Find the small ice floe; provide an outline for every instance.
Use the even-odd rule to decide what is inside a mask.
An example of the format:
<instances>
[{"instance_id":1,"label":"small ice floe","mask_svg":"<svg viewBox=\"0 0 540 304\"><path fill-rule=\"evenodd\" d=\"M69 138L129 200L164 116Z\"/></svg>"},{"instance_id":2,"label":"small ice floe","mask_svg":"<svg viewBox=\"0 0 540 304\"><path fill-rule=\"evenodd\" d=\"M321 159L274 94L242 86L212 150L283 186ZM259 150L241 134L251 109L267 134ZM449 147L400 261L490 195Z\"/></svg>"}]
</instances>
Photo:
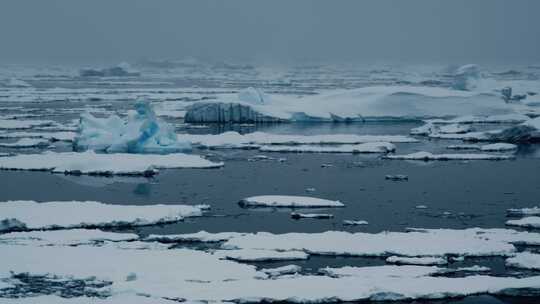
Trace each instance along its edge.
<instances>
[{"instance_id":1,"label":"small ice floe","mask_svg":"<svg viewBox=\"0 0 540 304\"><path fill-rule=\"evenodd\" d=\"M321 168L327 168L334 167L334 165L332 164L327 163L323 163L322 165L321 163Z\"/></svg>"},{"instance_id":2,"label":"small ice floe","mask_svg":"<svg viewBox=\"0 0 540 304\"><path fill-rule=\"evenodd\" d=\"M428 122L421 126L411 129L410 134L413 135L419 135L426 136L430 134L435 133L438 129L438 127L432 123Z\"/></svg>"},{"instance_id":3,"label":"small ice floe","mask_svg":"<svg viewBox=\"0 0 540 304\"><path fill-rule=\"evenodd\" d=\"M507 210L507 214L510 216L527 216L540 215L540 207L534 206L536 207L526 208L515 208L509 209Z\"/></svg>"},{"instance_id":4,"label":"small ice floe","mask_svg":"<svg viewBox=\"0 0 540 304\"><path fill-rule=\"evenodd\" d=\"M305 191L309 193L316 192L316 189L312 187L308 187L310 188L306 188Z\"/></svg>"},{"instance_id":5,"label":"small ice floe","mask_svg":"<svg viewBox=\"0 0 540 304\"><path fill-rule=\"evenodd\" d=\"M461 116L451 119L433 119L426 121L433 124L463 124L486 123L521 123L531 118L523 114L513 113L509 114L503 114L484 116L477 116L473 115Z\"/></svg>"},{"instance_id":6,"label":"small ice floe","mask_svg":"<svg viewBox=\"0 0 540 304\"><path fill-rule=\"evenodd\" d=\"M271 159L268 156L264 155L255 155L253 156L249 158L248 157L248 161L265 161Z\"/></svg>"},{"instance_id":7,"label":"small ice floe","mask_svg":"<svg viewBox=\"0 0 540 304\"><path fill-rule=\"evenodd\" d=\"M54 152L49 151L39 154L23 154L7 157L0 158L0 170L12 170L51 171L55 173L105 175L152 175L157 173L159 169L174 168L216 168L224 166L221 162L215 163L205 159L197 155L191 155L180 153L163 155L149 154L131 154L127 153L105 154L99 154L92 151L80 152Z\"/></svg>"},{"instance_id":8,"label":"small ice floe","mask_svg":"<svg viewBox=\"0 0 540 304\"><path fill-rule=\"evenodd\" d=\"M451 160L504 160L511 159L513 156L505 155L481 154L480 153L476 154L433 154L429 152L422 151L414 153L401 155L388 155L384 157L389 159L408 160L421 160L425 161L434 160L440 160L444 161Z\"/></svg>"},{"instance_id":9,"label":"small ice floe","mask_svg":"<svg viewBox=\"0 0 540 304\"><path fill-rule=\"evenodd\" d=\"M51 141L59 141L72 142L76 136L76 132L25 132L21 131L19 132L0 133L0 138L42 138L47 139Z\"/></svg>"},{"instance_id":10,"label":"small ice floe","mask_svg":"<svg viewBox=\"0 0 540 304\"><path fill-rule=\"evenodd\" d=\"M494 134L501 132L498 130L493 130L491 131L487 131L483 132L479 131L475 132L459 133L441 133L437 132L427 135L431 138L442 139L452 140L475 141L490 141L490 137Z\"/></svg>"},{"instance_id":11,"label":"small ice floe","mask_svg":"<svg viewBox=\"0 0 540 304\"><path fill-rule=\"evenodd\" d=\"M308 208L331 207L344 207L345 205L341 202L318 198L302 196L269 195L262 196L249 197L241 200L239 203L242 207L276 207L299 208Z\"/></svg>"},{"instance_id":12,"label":"small ice floe","mask_svg":"<svg viewBox=\"0 0 540 304\"><path fill-rule=\"evenodd\" d=\"M259 148L260 146L281 145L291 146L296 145L355 145L367 143L413 143L419 141L408 136L396 135L367 135L345 134L302 135L275 134L260 132L242 134L232 131L216 135L206 134L202 135L198 134L178 134L179 139L188 141L195 145L211 148Z\"/></svg>"},{"instance_id":13,"label":"small ice floe","mask_svg":"<svg viewBox=\"0 0 540 304\"><path fill-rule=\"evenodd\" d=\"M429 208L425 205L417 205L416 204L415 209L426 209Z\"/></svg>"},{"instance_id":14,"label":"small ice floe","mask_svg":"<svg viewBox=\"0 0 540 304\"><path fill-rule=\"evenodd\" d=\"M329 219L333 218L333 215L331 214L317 213L303 213L293 212L289 215L294 219L300 219L304 218L309 219Z\"/></svg>"},{"instance_id":15,"label":"small ice floe","mask_svg":"<svg viewBox=\"0 0 540 304\"><path fill-rule=\"evenodd\" d=\"M473 130L469 125L455 124L448 124L450 125L445 125L441 126L438 128L438 132L445 134L461 134L465 133L470 132Z\"/></svg>"},{"instance_id":16,"label":"small ice floe","mask_svg":"<svg viewBox=\"0 0 540 304\"><path fill-rule=\"evenodd\" d=\"M190 242L213 243L217 243L226 241L234 237L239 237L244 235L247 233L229 232L225 232L211 233L204 231L200 231L200 232L188 234L182 234L160 235L152 234L143 239L146 241L155 241L163 243L173 243Z\"/></svg>"},{"instance_id":17,"label":"small ice floe","mask_svg":"<svg viewBox=\"0 0 540 304\"><path fill-rule=\"evenodd\" d=\"M35 127L44 126L50 125L54 123L54 121L48 120L22 120L4 119L0 119L0 129L15 130L19 130L30 129Z\"/></svg>"},{"instance_id":18,"label":"small ice floe","mask_svg":"<svg viewBox=\"0 0 540 304\"><path fill-rule=\"evenodd\" d=\"M46 147L50 145L50 141L48 140L36 138L24 138L12 143L0 143L0 147L17 148L27 148L42 147Z\"/></svg>"},{"instance_id":19,"label":"small ice floe","mask_svg":"<svg viewBox=\"0 0 540 304\"><path fill-rule=\"evenodd\" d=\"M517 149L517 145L508 143L493 143L495 144L490 144L481 146L480 149L482 151L490 152L495 151L512 151Z\"/></svg>"},{"instance_id":20,"label":"small ice floe","mask_svg":"<svg viewBox=\"0 0 540 304\"><path fill-rule=\"evenodd\" d=\"M521 219L511 220L506 221L506 225L513 226L517 226L527 228L540 228L540 216L528 216L530 217L525 217Z\"/></svg>"},{"instance_id":21,"label":"small ice floe","mask_svg":"<svg viewBox=\"0 0 540 304\"><path fill-rule=\"evenodd\" d=\"M109 153L121 152L130 153L172 153L180 151L190 150L191 146L189 142L180 140L174 131L173 126L157 118L149 103L138 102L135 106L135 110L128 111L128 116L126 122L116 115L112 115L106 118L98 118L89 113L81 115L79 127L79 133L75 139L73 147L77 150L85 150L89 149L105 151Z\"/></svg>"},{"instance_id":22,"label":"small ice floe","mask_svg":"<svg viewBox=\"0 0 540 304\"><path fill-rule=\"evenodd\" d=\"M396 148L394 144L386 142L372 142L353 145L346 145L320 146L314 145L271 145L261 146L258 150L265 152L284 152L307 153L354 153L352 154L361 153L387 153L395 151Z\"/></svg>"},{"instance_id":23,"label":"small ice floe","mask_svg":"<svg viewBox=\"0 0 540 304\"><path fill-rule=\"evenodd\" d=\"M302 251L284 251L249 249L234 249L230 250L219 250L214 252L213 254L221 258L243 262L252 262L275 261L302 260L308 259L309 255Z\"/></svg>"},{"instance_id":24,"label":"small ice floe","mask_svg":"<svg viewBox=\"0 0 540 304\"><path fill-rule=\"evenodd\" d=\"M516 254L512 257L506 258L506 266L519 268L528 269L540 270L540 254L528 252L521 252Z\"/></svg>"},{"instance_id":25,"label":"small ice floe","mask_svg":"<svg viewBox=\"0 0 540 304\"><path fill-rule=\"evenodd\" d=\"M265 273L272 278L284 275L289 275L293 274L300 273L302 269L300 266L296 265L288 265L284 266L275 268L267 268L259 270Z\"/></svg>"},{"instance_id":26,"label":"small ice floe","mask_svg":"<svg viewBox=\"0 0 540 304\"><path fill-rule=\"evenodd\" d=\"M9 78L4 84L4 86L12 88L28 88L32 87L32 85L25 81L20 79L14 78Z\"/></svg>"},{"instance_id":27,"label":"small ice floe","mask_svg":"<svg viewBox=\"0 0 540 304\"><path fill-rule=\"evenodd\" d=\"M480 145L468 144L461 144L459 145L450 145L446 147L447 149L456 150L481 150L481 146Z\"/></svg>"},{"instance_id":28,"label":"small ice floe","mask_svg":"<svg viewBox=\"0 0 540 304\"><path fill-rule=\"evenodd\" d=\"M125 226L138 226L178 222L187 217L201 216L207 205L146 205L142 206L130 205L114 205L91 201L64 201L39 203L34 201L9 201L0 203L0 231L21 230L54 229L89 228Z\"/></svg>"},{"instance_id":29,"label":"small ice floe","mask_svg":"<svg viewBox=\"0 0 540 304\"><path fill-rule=\"evenodd\" d=\"M367 222L369 221L361 220L343 220L343 225L348 226L366 225L370 224Z\"/></svg>"},{"instance_id":30,"label":"small ice floe","mask_svg":"<svg viewBox=\"0 0 540 304\"><path fill-rule=\"evenodd\" d=\"M442 257L409 257L395 256L391 256L386 259L387 264L388 263L389 263L401 265L424 265L428 266L433 265L444 265L448 264L448 260L446 258Z\"/></svg>"},{"instance_id":31,"label":"small ice floe","mask_svg":"<svg viewBox=\"0 0 540 304\"><path fill-rule=\"evenodd\" d=\"M408 181L408 176L406 175L401 174L397 174L395 175L386 175L385 178L386 180L399 181Z\"/></svg>"},{"instance_id":32,"label":"small ice floe","mask_svg":"<svg viewBox=\"0 0 540 304\"><path fill-rule=\"evenodd\" d=\"M11 233L0 234L0 244L18 245L47 246L70 246L92 244L108 241L116 242L123 241L133 241L138 239L138 235L131 233L120 233L106 232L96 229L70 229L68 230L34 231L20 232L9 232Z\"/></svg>"}]
</instances>

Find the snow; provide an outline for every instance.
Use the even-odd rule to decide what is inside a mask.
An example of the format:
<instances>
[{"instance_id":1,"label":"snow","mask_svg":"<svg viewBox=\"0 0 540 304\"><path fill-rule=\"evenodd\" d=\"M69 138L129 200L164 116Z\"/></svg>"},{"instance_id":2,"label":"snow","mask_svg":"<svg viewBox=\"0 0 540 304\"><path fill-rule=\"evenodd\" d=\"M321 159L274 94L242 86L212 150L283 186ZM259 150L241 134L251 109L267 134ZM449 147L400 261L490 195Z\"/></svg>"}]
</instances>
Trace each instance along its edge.
<instances>
[{"instance_id":1,"label":"snow","mask_svg":"<svg viewBox=\"0 0 540 304\"><path fill-rule=\"evenodd\" d=\"M120 233L106 232L96 229L72 229L68 230L37 231L15 232L0 234L0 244L36 246L70 246L86 244L93 244L98 242L111 241L117 242L122 241L133 241L138 239L137 234L127 233Z\"/></svg>"},{"instance_id":2,"label":"snow","mask_svg":"<svg viewBox=\"0 0 540 304\"><path fill-rule=\"evenodd\" d=\"M528 228L540 228L540 216L528 216L530 217L525 217L521 219L514 220L510 220L506 221L506 225L512 226L516 226Z\"/></svg>"},{"instance_id":3,"label":"snow","mask_svg":"<svg viewBox=\"0 0 540 304\"><path fill-rule=\"evenodd\" d=\"M94 297L90 298L84 297L74 297L68 298L55 295L46 295L32 296L21 298L0 298L0 304L33 304L37 303L42 304L115 304L123 304L127 303L136 304L171 304L171 301L163 298L124 293L112 295L111 297L103 298Z\"/></svg>"},{"instance_id":4,"label":"snow","mask_svg":"<svg viewBox=\"0 0 540 304\"><path fill-rule=\"evenodd\" d=\"M4 119L0 119L0 129L16 130L25 129L30 129L36 127L50 125L55 122L54 121L48 120L22 120Z\"/></svg>"},{"instance_id":5,"label":"snow","mask_svg":"<svg viewBox=\"0 0 540 304\"><path fill-rule=\"evenodd\" d=\"M513 267L528 269L540 270L540 254L528 252L520 252L514 256L506 259L506 266Z\"/></svg>"},{"instance_id":6,"label":"snow","mask_svg":"<svg viewBox=\"0 0 540 304\"><path fill-rule=\"evenodd\" d=\"M320 213L305 213L293 212L290 214L291 218L296 219L306 218L309 219L329 219L333 218L333 215L332 214Z\"/></svg>"},{"instance_id":7,"label":"snow","mask_svg":"<svg viewBox=\"0 0 540 304\"><path fill-rule=\"evenodd\" d=\"M69 142L73 141L77 134L74 132L11 132L7 133L0 133L0 138L44 138L53 141L65 141Z\"/></svg>"},{"instance_id":8,"label":"snow","mask_svg":"<svg viewBox=\"0 0 540 304\"><path fill-rule=\"evenodd\" d=\"M512 254L517 250L512 244L540 244L540 233L523 232L507 229L489 229L471 228L462 230L446 229L425 229L406 232L384 232L372 234L359 232L353 233L342 231L330 231L319 233L296 233L274 234L262 232L233 237L221 245L223 248L240 249L261 249L287 251L292 250L302 250L311 254L330 255L375 256L395 255L413 257L438 257L450 255L463 256L491 256L496 255L507 256Z\"/></svg>"},{"instance_id":9,"label":"snow","mask_svg":"<svg viewBox=\"0 0 540 304\"><path fill-rule=\"evenodd\" d=\"M418 140L407 136L399 135L367 135L345 134L298 135L279 134L275 134L260 132L255 132L241 135L238 132L231 131L215 135L206 134L202 135L192 134L178 134L179 140L191 142L192 144L210 148L243 148L247 146L251 148L255 145L327 145L377 143L409 143L418 142Z\"/></svg>"},{"instance_id":10,"label":"snow","mask_svg":"<svg viewBox=\"0 0 540 304\"><path fill-rule=\"evenodd\" d=\"M80 152L56 152L49 151L39 154L24 154L0 158L0 169L5 170L32 170L51 171L55 173L94 174L98 174L109 175L113 174L122 175L147 175L155 174L158 169L171 168L215 168L223 166L223 163L215 163L207 160L197 155L191 155L179 153L163 155L118 153L112 154L99 154L92 151Z\"/></svg>"},{"instance_id":11,"label":"snow","mask_svg":"<svg viewBox=\"0 0 540 304\"><path fill-rule=\"evenodd\" d=\"M308 259L309 255L302 251L283 251L251 249L238 249L236 250L219 250L214 252L213 254L221 258L244 262L251 262L274 261L302 260Z\"/></svg>"},{"instance_id":12,"label":"snow","mask_svg":"<svg viewBox=\"0 0 540 304\"><path fill-rule=\"evenodd\" d=\"M51 145L49 140L32 138L23 138L13 143L0 143L0 147L19 148L44 147Z\"/></svg>"},{"instance_id":13,"label":"snow","mask_svg":"<svg viewBox=\"0 0 540 304\"><path fill-rule=\"evenodd\" d=\"M349 226L364 225L368 225L368 221L362 220L344 220L343 223L343 225Z\"/></svg>"},{"instance_id":14,"label":"snow","mask_svg":"<svg viewBox=\"0 0 540 304\"><path fill-rule=\"evenodd\" d=\"M243 207L278 207L299 208L303 208L334 207L344 207L345 205L339 201L335 201L324 199L311 197L301 196L268 195L262 196L254 196L243 199L238 203Z\"/></svg>"},{"instance_id":15,"label":"snow","mask_svg":"<svg viewBox=\"0 0 540 304\"><path fill-rule=\"evenodd\" d=\"M157 118L149 103L141 103L135 104L135 111L129 111L126 122L116 115L112 115L106 118L97 118L88 112L80 116L79 133L75 139L74 144L75 149L80 150L92 149L105 151L109 153L121 152L134 153L171 153L191 149L190 143L179 141L173 126Z\"/></svg>"},{"instance_id":16,"label":"snow","mask_svg":"<svg viewBox=\"0 0 540 304\"><path fill-rule=\"evenodd\" d=\"M536 207L526 208L516 208L508 209L507 212L510 215L520 215L518 216L527 215L540 215L540 207L534 206Z\"/></svg>"},{"instance_id":17,"label":"snow","mask_svg":"<svg viewBox=\"0 0 540 304\"><path fill-rule=\"evenodd\" d=\"M181 221L186 217L201 216L203 211L208 206L200 205L193 206L187 205L146 205L142 206L130 205L113 205L92 201L56 201L40 203L33 201L9 201L0 203L0 231L8 231L14 229L30 230L43 229L59 229L105 227L149 225Z\"/></svg>"},{"instance_id":18,"label":"snow","mask_svg":"<svg viewBox=\"0 0 540 304\"><path fill-rule=\"evenodd\" d=\"M288 265L284 266L275 268L266 268L259 270L265 273L271 277L275 277L283 275L300 273L299 272L303 269L299 266L295 265Z\"/></svg>"},{"instance_id":19,"label":"snow","mask_svg":"<svg viewBox=\"0 0 540 304\"><path fill-rule=\"evenodd\" d=\"M286 145L273 145L263 146L259 148L260 151L265 152L287 152L306 153L310 152L315 153L386 153L395 151L396 148L395 145L387 142L369 142L371 143L366 143L354 145L321 146L309 145L294 145L290 146Z\"/></svg>"},{"instance_id":20,"label":"snow","mask_svg":"<svg viewBox=\"0 0 540 304\"><path fill-rule=\"evenodd\" d=\"M388 263L389 263L401 265L444 265L448 264L448 260L446 258L440 257L405 257L395 256L391 256L386 259L387 264Z\"/></svg>"},{"instance_id":21,"label":"snow","mask_svg":"<svg viewBox=\"0 0 540 304\"><path fill-rule=\"evenodd\" d=\"M389 159L408 160L422 160L426 161L431 160L440 160L444 161L449 160L505 160L513 158L507 155L481 154L434 154L427 152L422 151L414 153L402 155L388 155L384 157Z\"/></svg>"}]
</instances>

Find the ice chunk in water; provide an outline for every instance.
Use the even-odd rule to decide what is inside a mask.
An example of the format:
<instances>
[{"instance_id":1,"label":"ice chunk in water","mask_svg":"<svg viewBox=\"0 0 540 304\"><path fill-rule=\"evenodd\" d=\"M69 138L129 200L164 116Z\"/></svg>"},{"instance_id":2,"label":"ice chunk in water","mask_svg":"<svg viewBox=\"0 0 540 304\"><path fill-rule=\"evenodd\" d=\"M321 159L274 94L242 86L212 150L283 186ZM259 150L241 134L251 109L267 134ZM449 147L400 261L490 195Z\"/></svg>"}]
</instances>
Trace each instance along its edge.
<instances>
[{"instance_id":1,"label":"ice chunk in water","mask_svg":"<svg viewBox=\"0 0 540 304\"><path fill-rule=\"evenodd\" d=\"M174 127L157 118L153 110L148 103L140 102L135 105L135 111L129 111L127 121L122 120L119 116L113 115L107 118L97 118L88 112L80 116L79 133L75 139L74 146L76 150L94 149L95 150L103 150L110 153L120 152L135 153L170 153L184 150L188 150L192 147L188 141L180 141L174 131Z\"/></svg>"}]
</instances>

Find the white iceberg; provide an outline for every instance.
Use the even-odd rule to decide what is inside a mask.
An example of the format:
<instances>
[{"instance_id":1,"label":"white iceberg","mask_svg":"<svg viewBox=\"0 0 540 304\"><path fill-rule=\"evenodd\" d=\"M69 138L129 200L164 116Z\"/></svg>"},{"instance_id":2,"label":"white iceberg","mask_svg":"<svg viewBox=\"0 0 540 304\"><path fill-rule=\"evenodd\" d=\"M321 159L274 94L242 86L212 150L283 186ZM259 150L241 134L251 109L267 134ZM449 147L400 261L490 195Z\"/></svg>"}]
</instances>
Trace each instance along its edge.
<instances>
[{"instance_id":1,"label":"white iceberg","mask_svg":"<svg viewBox=\"0 0 540 304\"><path fill-rule=\"evenodd\" d=\"M514 256L506 259L506 265L512 267L528 269L540 270L540 254L536 253L526 252L520 252Z\"/></svg>"},{"instance_id":2,"label":"white iceberg","mask_svg":"<svg viewBox=\"0 0 540 304\"><path fill-rule=\"evenodd\" d=\"M258 149L263 152L272 152L305 153L351 153L355 154L360 153L387 153L395 151L396 147L394 144L386 142L372 142L353 145L334 145L330 146L328 145L324 146L316 145L270 145L262 146Z\"/></svg>"},{"instance_id":3,"label":"white iceberg","mask_svg":"<svg viewBox=\"0 0 540 304\"><path fill-rule=\"evenodd\" d=\"M79 133L75 139L73 147L77 150L84 150L89 149L105 151L109 153L125 152L128 153L170 153L185 150L190 150L190 144L185 141L179 141L173 126L157 118L149 104L140 102L135 105L135 111L129 111L127 121L123 121L118 115L112 115L107 118L96 118L92 114L88 113L81 115L79 129Z\"/></svg>"},{"instance_id":4,"label":"white iceberg","mask_svg":"<svg viewBox=\"0 0 540 304\"><path fill-rule=\"evenodd\" d=\"M517 226L527 228L540 228L540 216L529 216L521 219L511 220L506 221L506 225L513 226Z\"/></svg>"},{"instance_id":5,"label":"white iceberg","mask_svg":"<svg viewBox=\"0 0 540 304\"><path fill-rule=\"evenodd\" d=\"M103 175L152 175L158 172L159 169L170 168L215 168L223 166L223 163L215 163L207 160L197 155L191 155L180 153L163 155L159 154L133 154L127 153L99 154L92 151L80 152L54 152L49 151L39 154L22 154L0 158L0 170L16 170L49 171L56 173Z\"/></svg>"},{"instance_id":6,"label":"white iceberg","mask_svg":"<svg viewBox=\"0 0 540 304\"><path fill-rule=\"evenodd\" d=\"M239 203L242 207L275 207L298 208L312 208L335 207L343 207L345 206L342 202L312 197L300 196L271 195L264 195L262 196L255 196L242 199Z\"/></svg>"},{"instance_id":7,"label":"white iceberg","mask_svg":"<svg viewBox=\"0 0 540 304\"><path fill-rule=\"evenodd\" d=\"M201 205L192 206L188 205L146 205L142 206L130 205L114 205L91 201L64 201L39 203L34 201L9 201L0 203L0 231L20 230L55 229L108 227L123 226L137 226L176 222L188 217L201 216L204 209L209 206Z\"/></svg>"},{"instance_id":8,"label":"white iceberg","mask_svg":"<svg viewBox=\"0 0 540 304\"><path fill-rule=\"evenodd\" d=\"M452 88L459 90L465 90L469 91L475 89L477 86L477 82L481 79L481 74L479 66L475 64L468 64L461 66L456 69L453 74L453 81Z\"/></svg>"},{"instance_id":9,"label":"white iceberg","mask_svg":"<svg viewBox=\"0 0 540 304\"><path fill-rule=\"evenodd\" d=\"M456 160L504 160L511 159L513 156L505 155L483 154L434 154L427 152L422 151L409 154L399 155L387 155L384 157L389 159L406 160L419 160L424 161L437 160L441 161Z\"/></svg>"}]
</instances>

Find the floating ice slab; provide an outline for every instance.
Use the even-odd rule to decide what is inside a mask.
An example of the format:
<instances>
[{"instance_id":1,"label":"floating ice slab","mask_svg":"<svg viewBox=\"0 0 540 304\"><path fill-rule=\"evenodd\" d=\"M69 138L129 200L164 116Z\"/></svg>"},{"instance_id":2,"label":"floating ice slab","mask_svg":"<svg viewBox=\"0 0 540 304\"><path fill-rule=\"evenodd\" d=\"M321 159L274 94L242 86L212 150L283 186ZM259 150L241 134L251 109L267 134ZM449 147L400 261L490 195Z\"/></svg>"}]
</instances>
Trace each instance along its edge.
<instances>
[{"instance_id":1,"label":"floating ice slab","mask_svg":"<svg viewBox=\"0 0 540 304\"><path fill-rule=\"evenodd\" d=\"M517 149L517 145L506 143L493 143L495 144L490 144L481 146L480 149L482 151L512 151Z\"/></svg>"},{"instance_id":2,"label":"floating ice slab","mask_svg":"<svg viewBox=\"0 0 540 304\"><path fill-rule=\"evenodd\" d=\"M534 206L536 207L526 208L516 208L508 209L507 211L508 215L524 216L539 215L540 215L540 207Z\"/></svg>"},{"instance_id":3,"label":"floating ice slab","mask_svg":"<svg viewBox=\"0 0 540 304\"><path fill-rule=\"evenodd\" d=\"M0 304L37 304L35 303L44 304L90 304L88 303L97 304L124 304L128 303L135 304L171 304L171 301L158 297L152 297L141 295L124 293L120 294L115 294L109 297L105 298L92 297L90 301L86 296L68 298L55 295L34 295L26 297L16 298L0 298Z\"/></svg>"},{"instance_id":4,"label":"floating ice slab","mask_svg":"<svg viewBox=\"0 0 540 304\"><path fill-rule=\"evenodd\" d=\"M457 124L448 124L450 125L446 125L439 127L438 132L448 134L459 134L466 133L472 131L471 127L467 125Z\"/></svg>"},{"instance_id":5,"label":"floating ice slab","mask_svg":"<svg viewBox=\"0 0 540 304\"><path fill-rule=\"evenodd\" d=\"M522 268L527 269L531 269L540 270L540 254L528 252L522 252L518 253L514 256L506 259L506 265L512 267Z\"/></svg>"},{"instance_id":6,"label":"floating ice slab","mask_svg":"<svg viewBox=\"0 0 540 304\"><path fill-rule=\"evenodd\" d=\"M344 207L345 205L339 201L334 201L330 200L311 197L301 196L294 196L272 195L267 195L263 196L259 196L249 197L244 199L239 202L240 205L244 207L277 207L300 208L307 208L330 207Z\"/></svg>"},{"instance_id":7,"label":"floating ice slab","mask_svg":"<svg viewBox=\"0 0 540 304\"><path fill-rule=\"evenodd\" d=\"M444 120L446 119L432 119L426 121L435 124L461 124L484 123L520 123L530 119L529 117L523 114L514 113L508 114L485 116L476 116L470 115L457 117L452 119Z\"/></svg>"},{"instance_id":8,"label":"floating ice slab","mask_svg":"<svg viewBox=\"0 0 540 304\"><path fill-rule=\"evenodd\" d=\"M190 144L185 141L179 141L174 131L173 126L157 118L151 106L147 103L136 103L136 111L129 111L127 120L123 121L118 115L112 115L107 118L97 118L88 113L82 114L79 126L79 133L75 139L74 147L79 150L93 149L105 151L109 153L121 152L134 153L171 153L191 149Z\"/></svg>"},{"instance_id":9,"label":"floating ice slab","mask_svg":"<svg viewBox=\"0 0 540 304\"><path fill-rule=\"evenodd\" d=\"M48 202L40 203L33 201L9 201L0 203L0 231L19 230L53 229L70 228L82 228L148 225L181 221L186 217L201 216L203 211L207 206L198 205L194 206L186 205L147 205L143 206L127 205L113 205L90 201L83 202L79 201Z\"/></svg>"},{"instance_id":10,"label":"floating ice slab","mask_svg":"<svg viewBox=\"0 0 540 304\"><path fill-rule=\"evenodd\" d=\"M511 159L512 156L505 155L483 154L434 154L427 152L421 152L414 153L402 155L390 155L384 156L389 159L408 160L421 160L425 161L434 160L440 160L444 161L451 160L502 160Z\"/></svg>"},{"instance_id":11,"label":"floating ice slab","mask_svg":"<svg viewBox=\"0 0 540 304\"><path fill-rule=\"evenodd\" d=\"M24 148L41 147L45 147L50 145L50 141L49 140L34 138L24 138L12 143L0 143L0 147L19 148Z\"/></svg>"},{"instance_id":12,"label":"floating ice slab","mask_svg":"<svg viewBox=\"0 0 540 304\"><path fill-rule=\"evenodd\" d=\"M395 145L387 142L373 142L369 143L353 145L322 146L310 145L268 145L260 147L259 150L265 152L285 152L308 153L386 153L395 151Z\"/></svg>"},{"instance_id":13,"label":"floating ice slab","mask_svg":"<svg viewBox=\"0 0 540 304\"><path fill-rule=\"evenodd\" d=\"M197 155L191 155L179 153L163 155L118 153L114 154L99 154L92 151L80 152L53 152L49 151L41 154L27 154L0 158L0 169L5 170L32 170L51 171L57 173L90 174L101 175L151 175L156 173L158 169L173 168L215 168L223 166L223 163L215 163L207 160Z\"/></svg>"},{"instance_id":14,"label":"floating ice slab","mask_svg":"<svg viewBox=\"0 0 540 304\"><path fill-rule=\"evenodd\" d=\"M93 244L98 242L111 241L117 242L120 241L133 241L138 239L137 234L127 233L120 233L106 232L96 229L72 229L68 230L37 231L19 232L13 232L2 234L0 234L0 244L42 246L70 246L86 244Z\"/></svg>"},{"instance_id":15,"label":"floating ice slab","mask_svg":"<svg viewBox=\"0 0 540 304\"><path fill-rule=\"evenodd\" d=\"M332 214L320 213L305 213L293 212L289 215L294 219L300 219L304 218L309 219L329 219L333 218L333 215Z\"/></svg>"},{"instance_id":16,"label":"floating ice slab","mask_svg":"<svg viewBox=\"0 0 540 304\"><path fill-rule=\"evenodd\" d=\"M397 174L395 175L386 175L385 178L386 180L399 181L407 181L409 176L401 174Z\"/></svg>"},{"instance_id":17,"label":"floating ice slab","mask_svg":"<svg viewBox=\"0 0 540 304\"><path fill-rule=\"evenodd\" d=\"M368 225L369 224L368 221L362 220L344 220L343 223L343 225L350 226L364 225Z\"/></svg>"},{"instance_id":18,"label":"floating ice slab","mask_svg":"<svg viewBox=\"0 0 540 304\"><path fill-rule=\"evenodd\" d=\"M18 130L19 129L30 129L34 127L50 125L54 123L54 121L48 120L24 120L0 119L0 129Z\"/></svg>"},{"instance_id":19,"label":"floating ice slab","mask_svg":"<svg viewBox=\"0 0 540 304\"><path fill-rule=\"evenodd\" d=\"M448 260L446 258L440 257L405 257L395 256L391 256L386 259L387 264L388 263L389 263L401 265L444 265L448 264Z\"/></svg>"},{"instance_id":20,"label":"floating ice slab","mask_svg":"<svg viewBox=\"0 0 540 304\"><path fill-rule=\"evenodd\" d=\"M248 133L244 135L231 131L216 135L204 134L206 135L186 134L178 134L179 140L183 140L188 141L195 145L198 145L210 148L238 148L251 147L255 145L327 145L375 143L407 143L418 142L418 140L407 136L399 135L366 135L344 134L305 135L274 134L261 132Z\"/></svg>"},{"instance_id":21,"label":"floating ice slab","mask_svg":"<svg viewBox=\"0 0 540 304\"><path fill-rule=\"evenodd\" d=\"M22 132L12 132L0 133L0 138L42 138L47 139L53 141L65 141L70 142L74 140L76 133L74 132L26 132L20 131Z\"/></svg>"},{"instance_id":22,"label":"floating ice slab","mask_svg":"<svg viewBox=\"0 0 540 304\"><path fill-rule=\"evenodd\" d=\"M507 229L488 229L472 228L463 230L443 229L433 229L417 230L409 232L386 232L373 234L367 233L354 233L335 231L331 231L320 233L297 233L275 234L261 232L254 234L248 234L231 238L223 244L223 248L250 249L262 249L286 251L291 250L303 250L309 253L327 255L380 256L395 255L413 257L439 257L448 255L471 256L485 256L498 255L505 256L513 254L516 248L511 244L515 243L535 245L540 243L540 233L523 232Z\"/></svg>"},{"instance_id":23,"label":"floating ice slab","mask_svg":"<svg viewBox=\"0 0 540 304\"><path fill-rule=\"evenodd\" d=\"M299 273L302 269L300 266L296 265L288 265L284 266L275 268L269 268L261 269L261 271L267 274L271 277L275 277L283 275Z\"/></svg>"},{"instance_id":24,"label":"floating ice slab","mask_svg":"<svg viewBox=\"0 0 540 304\"><path fill-rule=\"evenodd\" d=\"M240 249L236 250L221 250L214 252L215 255L222 258L244 262L276 261L299 260L304 260L308 259L309 255L302 251L283 251L250 249Z\"/></svg>"},{"instance_id":25,"label":"floating ice slab","mask_svg":"<svg viewBox=\"0 0 540 304\"><path fill-rule=\"evenodd\" d=\"M227 232L211 233L204 231L199 232L190 234L180 234L162 235L158 235L152 234L148 236L143 240L148 241L156 241L165 243L184 242L192 242L213 243L222 242L234 237L245 235L246 233L231 232Z\"/></svg>"},{"instance_id":26,"label":"floating ice slab","mask_svg":"<svg viewBox=\"0 0 540 304\"><path fill-rule=\"evenodd\" d=\"M511 220L506 221L506 225L523 227L528 228L540 228L540 216L528 216L530 217L525 217L521 219Z\"/></svg>"}]
</instances>

